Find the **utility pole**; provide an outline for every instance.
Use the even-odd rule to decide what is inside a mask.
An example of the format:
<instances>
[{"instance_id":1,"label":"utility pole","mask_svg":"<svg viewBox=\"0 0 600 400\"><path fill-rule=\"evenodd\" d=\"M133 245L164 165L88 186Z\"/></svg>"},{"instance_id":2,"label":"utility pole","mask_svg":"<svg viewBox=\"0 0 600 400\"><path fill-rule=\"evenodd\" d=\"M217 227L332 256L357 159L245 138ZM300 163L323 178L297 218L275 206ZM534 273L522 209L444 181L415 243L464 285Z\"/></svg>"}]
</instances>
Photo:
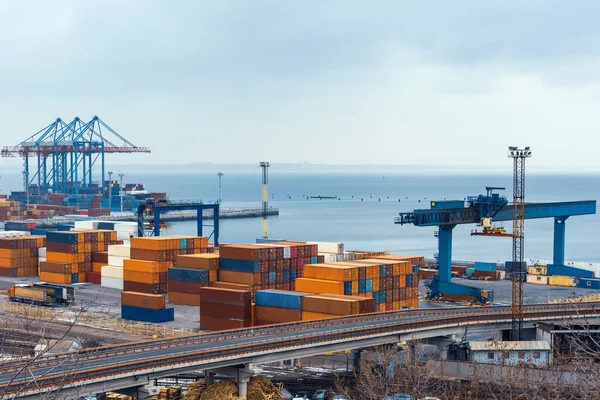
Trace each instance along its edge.
<instances>
[{"instance_id":1,"label":"utility pole","mask_svg":"<svg viewBox=\"0 0 600 400\"><path fill-rule=\"evenodd\" d=\"M513 235L512 258L513 263L512 282L512 335L511 340L516 341L522 341L523 335L524 278L525 273L524 248L524 232L525 190L525 159L531 157L530 147L525 147L523 150L511 145L508 157L513 159L514 166L513 173Z\"/></svg>"},{"instance_id":2,"label":"utility pole","mask_svg":"<svg viewBox=\"0 0 600 400\"><path fill-rule=\"evenodd\" d=\"M270 162L260 162L260 166L262 169L262 187L263 191L262 200L262 238L267 240L268 236L268 169L270 166Z\"/></svg>"},{"instance_id":3,"label":"utility pole","mask_svg":"<svg viewBox=\"0 0 600 400\"><path fill-rule=\"evenodd\" d=\"M218 172L217 175L218 175L219 183L218 199L218 203L221 204L222 198L222 185L221 183L222 177L224 174L222 172Z\"/></svg>"},{"instance_id":4,"label":"utility pole","mask_svg":"<svg viewBox=\"0 0 600 400\"><path fill-rule=\"evenodd\" d=\"M120 192L120 210L122 214L123 212L123 197L124 193L123 188L123 179L124 175L125 174L121 173L117 175L120 177L120 188L119 186Z\"/></svg>"},{"instance_id":5,"label":"utility pole","mask_svg":"<svg viewBox=\"0 0 600 400\"><path fill-rule=\"evenodd\" d=\"M113 171L108 171L109 180L108 191L109 209L111 205L112 191L112 186L113 188L112 179Z\"/></svg>"}]
</instances>

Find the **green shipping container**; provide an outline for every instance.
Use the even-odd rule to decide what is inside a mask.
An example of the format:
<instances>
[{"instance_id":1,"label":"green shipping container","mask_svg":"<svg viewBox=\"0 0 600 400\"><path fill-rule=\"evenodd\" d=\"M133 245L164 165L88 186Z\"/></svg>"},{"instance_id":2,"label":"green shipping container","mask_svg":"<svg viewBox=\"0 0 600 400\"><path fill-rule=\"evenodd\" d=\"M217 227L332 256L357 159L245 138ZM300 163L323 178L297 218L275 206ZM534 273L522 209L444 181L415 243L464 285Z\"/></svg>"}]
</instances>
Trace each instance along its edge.
<instances>
[{"instance_id":1,"label":"green shipping container","mask_svg":"<svg viewBox=\"0 0 600 400\"><path fill-rule=\"evenodd\" d=\"M467 268L466 271L466 276L472 276L474 274L475 268Z\"/></svg>"}]
</instances>

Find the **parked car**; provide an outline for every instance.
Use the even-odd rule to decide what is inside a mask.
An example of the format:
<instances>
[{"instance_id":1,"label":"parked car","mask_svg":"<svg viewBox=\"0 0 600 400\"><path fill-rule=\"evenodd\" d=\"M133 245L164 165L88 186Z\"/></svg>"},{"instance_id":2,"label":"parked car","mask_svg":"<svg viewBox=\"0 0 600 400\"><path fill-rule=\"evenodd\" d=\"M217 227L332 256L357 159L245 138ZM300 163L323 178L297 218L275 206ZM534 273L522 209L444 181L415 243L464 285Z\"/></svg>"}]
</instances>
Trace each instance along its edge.
<instances>
[{"instance_id":1,"label":"parked car","mask_svg":"<svg viewBox=\"0 0 600 400\"><path fill-rule=\"evenodd\" d=\"M311 400L311 398L308 392L304 391L296 393L296 394L293 398L293 400Z\"/></svg>"},{"instance_id":2,"label":"parked car","mask_svg":"<svg viewBox=\"0 0 600 400\"><path fill-rule=\"evenodd\" d=\"M412 400L412 396L410 394L402 393L398 393L390 396L387 396L385 400Z\"/></svg>"},{"instance_id":3,"label":"parked car","mask_svg":"<svg viewBox=\"0 0 600 400\"><path fill-rule=\"evenodd\" d=\"M313 395L311 400L326 400L327 392L329 391L325 390L317 390Z\"/></svg>"}]
</instances>

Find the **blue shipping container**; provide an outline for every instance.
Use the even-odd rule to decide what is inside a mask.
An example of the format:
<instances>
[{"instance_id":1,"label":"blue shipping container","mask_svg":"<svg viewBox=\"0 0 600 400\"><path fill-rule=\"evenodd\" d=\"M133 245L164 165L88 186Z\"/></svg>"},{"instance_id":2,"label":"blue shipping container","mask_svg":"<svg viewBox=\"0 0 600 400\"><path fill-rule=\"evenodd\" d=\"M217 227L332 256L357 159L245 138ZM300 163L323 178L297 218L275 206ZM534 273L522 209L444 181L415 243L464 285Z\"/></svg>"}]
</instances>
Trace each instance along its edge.
<instances>
[{"instance_id":1,"label":"blue shipping container","mask_svg":"<svg viewBox=\"0 0 600 400\"><path fill-rule=\"evenodd\" d=\"M50 242L74 244L78 243L78 236L76 233L68 232L62 232L54 231L52 232L48 232L47 237L47 241Z\"/></svg>"},{"instance_id":2,"label":"blue shipping container","mask_svg":"<svg viewBox=\"0 0 600 400\"><path fill-rule=\"evenodd\" d=\"M157 310L143 308L131 306L121 305L121 314L122 319L132 320L139 321L155 323L160 323L174 321L174 308L168 308Z\"/></svg>"},{"instance_id":3,"label":"blue shipping container","mask_svg":"<svg viewBox=\"0 0 600 400\"><path fill-rule=\"evenodd\" d=\"M317 256L313 256L312 258L311 256L311 263L314 264L318 263L318 258Z\"/></svg>"},{"instance_id":4,"label":"blue shipping container","mask_svg":"<svg viewBox=\"0 0 600 400\"><path fill-rule=\"evenodd\" d=\"M290 282L290 275L291 275L289 270L283 272L283 279L284 283Z\"/></svg>"},{"instance_id":5,"label":"blue shipping container","mask_svg":"<svg viewBox=\"0 0 600 400\"><path fill-rule=\"evenodd\" d=\"M375 291L374 293L373 291L373 297L376 304L380 303L380 297L379 299L380 293L379 291Z\"/></svg>"},{"instance_id":6,"label":"blue shipping container","mask_svg":"<svg viewBox=\"0 0 600 400\"><path fill-rule=\"evenodd\" d=\"M594 278L594 272L578 268L561 265L557 265L547 264L547 275L555 275L568 276L582 278Z\"/></svg>"},{"instance_id":7,"label":"blue shipping container","mask_svg":"<svg viewBox=\"0 0 600 400\"><path fill-rule=\"evenodd\" d=\"M380 278L386 276L386 265L380 265Z\"/></svg>"},{"instance_id":8,"label":"blue shipping container","mask_svg":"<svg viewBox=\"0 0 600 400\"><path fill-rule=\"evenodd\" d=\"M173 280L186 282L203 283L209 283L209 270L200 270L181 268L173 267L168 269L168 279Z\"/></svg>"},{"instance_id":9,"label":"blue shipping container","mask_svg":"<svg viewBox=\"0 0 600 400\"><path fill-rule=\"evenodd\" d=\"M183 238L181 240L180 238L179 245L179 249L187 249L187 239Z\"/></svg>"},{"instance_id":10,"label":"blue shipping container","mask_svg":"<svg viewBox=\"0 0 600 400\"><path fill-rule=\"evenodd\" d=\"M295 282L295 280L297 277L297 271L293 270L291 271L290 272L290 280L291 282Z\"/></svg>"},{"instance_id":11,"label":"blue shipping container","mask_svg":"<svg viewBox=\"0 0 600 400\"><path fill-rule=\"evenodd\" d=\"M359 280L358 291L360 293L366 293L366 280Z\"/></svg>"},{"instance_id":12,"label":"blue shipping container","mask_svg":"<svg viewBox=\"0 0 600 400\"><path fill-rule=\"evenodd\" d=\"M407 274L406 277L406 287L411 287L413 284L413 275L411 274Z\"/></svg>"},{"instance_id":13,"label":"blue shipping container","mask_svg":"<svg viewBox=\"0 0 600 400\"><path fill-rule=\"evenodd\" d=\"M485 262L474 262L474 267L476 271L480 271L495 272L497 267L497 263Z\"/></svg>"},{"instance_id":14,"label":"blue shipping container","mask_svg":"<svg viewBox=\"0 0 600 400\"><path fill-rule=\"evenodd\" d=\"M226 258L219 258L219 269L239 272L256 273L261 273L261 265L259 261L245 260L232 259Z\"/></svg>"},{"instance_id":15,"label":"blue shipping container","mask_svg":"<svg viewBox=\"0 0 600 400\"><path fill-rule=\"evenodd\" d=\"M385 303L387 298L387 290L381 290L379 293L380 304L381 303Z\"/></svg>"},{"instance_id":16,"label":"blue shipping container","mask_svg":"<svg viewBox=\"0 0 600 400\"><path fill-rule=\"evenodd\" d=\"M578 283L578 287L581 288L596 289L600 289L600 279L592 278L579 278Z\"/></svg>"},{"instance_id":17,"label":"blue shipping container","mask_svg":"<svg viewBox=\"0 0 600 400\"><path fill-rule=\"evenodd\" d=\"M515 270L516 270L516 266L518 266L518 262L508 261L506 261L505 264L505 268L506 272L511 272ZM526 261L521 263L522 267L522 271L527 271L527 265Z\"/></svg>"},{"instance_id":18,"label":"blue shipping container","mask_svg":"<svg viewBox=\"0 0 600 400\"><path fill-rule=\"evenodd\" d=\"M71 283L78 283L78 275L77 273L70 275L72 276Z\"/></svg>"},{"instance_id":19,"label":"blue shipping container","mask_svg":"<svg viewBox=\"0 0 600 400\"><path fill-rule=\"evenodd\" d=\"M344 284L344 295L352 295L352 282L350 281L345 281Z\"/></svg>"},{"instance_id":20,"label":"blue shipping container","mask_svg":"<svg viewBox=\"0 0 600 400\"><path fill-rule=\"evenodd\" d=\"M367 279L366 282L366 292L368 293L373 291L373 280L371 279Z\"/></svg>"},{"instance_id":21,"label":"blue shipping container","mask_svg":"<svg viewBox=\"0 0 600 400\"><path fill-rule=\"evenodd\" d=\"M34 228L36 229L32 229L31 232L32 235L38 235L43 236L50 232L54 230L48 229Z\"/></svg>"},{"instance_id":22,"label":"blue shipping container","mask_svg":"<svg viewBox=\"0 0 600 400\"><path fill-rule=\"evenodd\" d=\"M417 265L413 265L412 268L412 273L418 273L419 271L419 266Z\"/></svg>"},{"instance_id":23,"label":"blue shipping container","mask_svg":"<svg viewBox=\"0 0 600 400\"><path fill-rule=\"evenodd\" d=\"M111 222L99 222L98 227L98 229L105 230L114 230L115 223Z\"/></svg>"},{"instance_id":24,"label":"blue shipping container","mask_svg":"<svg viewBox=\"0 0 600 400\"><path fill-rule=\"evenodd\" d=\"M274 271L268 273L269 277L269 283L271 284L276 283L276 272Z\"/></svg>"},{"instance_id":25,"label":"blue shipping container","mask_svg":"<svg viewBox=\"0 0 600 400\"><path fill-rule=\"evenodd\" d=\"M69 231L74 228L74 225L58 225L57 227L57 231Z\"/></svg>"},{"instance_id":26,"label":"blue shipping container","mask_svg":"<svg viewBox=\"0 0 600 400\"><path fill-rule=\"evenodd\" d=\"M309 295L308 293L276 290L257 290L255 296L255 304L258 306L272 307L296 310L302 310L302 297Z\"/></svg>"}]
</instances>

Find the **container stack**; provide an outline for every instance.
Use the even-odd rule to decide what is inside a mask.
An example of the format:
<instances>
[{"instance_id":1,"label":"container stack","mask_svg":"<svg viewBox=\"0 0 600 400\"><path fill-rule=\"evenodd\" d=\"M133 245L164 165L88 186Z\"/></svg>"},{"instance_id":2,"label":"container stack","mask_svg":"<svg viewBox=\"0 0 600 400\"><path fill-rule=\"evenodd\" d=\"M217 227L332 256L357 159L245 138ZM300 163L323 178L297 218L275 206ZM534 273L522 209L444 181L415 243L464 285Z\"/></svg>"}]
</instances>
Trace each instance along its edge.
<instances>
[{"instance_id":1,"label":"container stack","mask_svg":"<svg viewBox=\"0 0 600 400\"><path fill-rule=\"evenodd\" d=\"M323 257L323 262L328 263L334 262L355 261L354 253L350 252L344 252L344 243L318 242L308 242L307 244L317 245L318 255L319 256Z\"/></svg>"},{"instance_id":2,"label":"container stack","mask_svg":"<svg viewBox=\"0 0 600 400\"><path fill-rule=\"evenodd\" d=\"M295 290L295 281L297 277L302 277L305 264L317 263L324 258L317 255L317 245L300 242L279 242L274 243L255 245L223 245L219 248L220 253L218 281L248 285L252 286L252 292L263 289Z\"/></svg>"},{"instance_id":3,"label":"container stack","mask_svg":"<svg viewBox=\"0 0 600 400\"><path fill-rule=\"evenodd\" d=\"M45 238L42 236L21 236L19 237L8 237L0 238L0 276L9 277L17 277L34 276L38 275L38 264L39 248L44 247Z\"/></svg>"},{"instance_id":4,"label":"container stack","mask_svg":"<svg viewBox=\"0 0 600 400\"><path fill-rule=\"evenodd\" d=\"M200 329L218 331L223 330L244 328L252 326L252 310L250 296L250 292L245 290L239 290L210 287L202 287L200 290Z\"/></svg>"},{"instance_id":5,"label":"container stack","mask_svg":"<svg viewBox=\"0 0 600 400\"><path fill-rule=\"evenodd\" d=\"M22 206L20 202L16 201L8 200L4 199L0 199L0 222L7 221L14 221L19 220L23 218Z\"/></svg>"},{"instance_id":6,"label":"container stack","mask_svg":"<svg viewBox=\"0 0 600 400\"><path fill-rule=\"evenodd\" d=\"M99 251L92 253L92 271L87 273L87 281L91 283L97 284L101 284L101 277L102 267L108 264L108 251Z\"/></svg>"},{"instance_id":7,"label":"container stack","mask_svg":"<svg viewBox=\"0 0 600 400\"><path fill-rule=\"evenodd\" d=\"M183 236L171 236L167 237L148 237L131 239L130 260L123 259L123 290L154 294L167 294L168 269L174 266L174 261L178 255L196 254L207 251L208 242L206 237Z\"/></svg>"},{"instance_id":8,"label":"container stack","mask_svg":"<svg viewBox=\"0 0 600 400\"><path fill-rule=\"evenodd\" d=\"M209 285L217 280L217 273L219 262L219 256L215 254L193 254L191 255L178 255L175 262L175 267L168 270L168 303L175 304L195 306L200 306L200 288Z\"/></svg>"},{"instance_id":9,"label":"container stack","mask_svg":"<svg viewBox=\"0 0 600 400\"><path fill-rule=\"evenodd\" d=\"M418 307L418 266L412 266L410 261L403 260L366 259L354 262L306 265L304 271L304 278L296 278L296 290L321 294L348 295L363 297L373 297L378 311L388 311L397 310L406 307Z\"/></svg>"},{"instance_id":10,"label":"container stack","mask_svg":"<svg viewBox=\"0 0 600 400\"><path fill-rule=\"evenodd\" d=\"M40 279L48 282L66 284L86 282L86 273L92 272L92 253L105 251L109 245L116 241L116 231L91 230L81 231L62 231L48 232L47 236L46 251L46 262L40 265Z\"/></svg>"},{"instance_id":11,"label":"container stack","mask_svg":"<svg viewBox=\"0 0 600 400\"><path fill-rule=\"evenodd\" d=\"M302 320L303 300L304 296L310 295L308 293L278 290L262 290L256 291L255 298L254 325L267 325L271 324L293 322Z\"/></svg>"},{"instance_id":12,"label":"container stack","mask_svg":"<svg viewBox=\"0 0 600 400\"><path fill-rule=\"evenodd\" d=\"M170 322L174 320L174 308L166 308L166 301L164 296L144 293L124 291L121 294L121 314L123 319L147 322L156 323Z\"/></svg>"},{"instance_id":13,"label":"container stack","mask_svg":"<svg viewBox=\"0 0 600 400\"><path fill-rule=\"evenodd\" d=\"M101 286L115 289L124 290L123 275L123 269L124 261L130 259L130 249L129 245L119 244L108 246L108 251L106 252L106 256L102 255L102 259L106 259L106 261L100 268L100 274Z\"/></svg>"},{"instance_id":14,"label":"container stack","mask_svg":"<svg viewBox=\"0 0 600 400\"><path fill-rule=\"evenodd\" d=\"M496 280L497 276L496 269L497 271L497 264L489 262L474 262L474 272L473 276L477 278L483 279Z\"/></svg>"},{"instance_id":15,"label":"container stack","mask_svg":"<svg viewBox=\"0 0 600 400\"><path fill-rule=\"evenodd\" d=\"M324 295L309 295L302 298L302 321L344 316L374 312L378 311L374 299L361 297L351 296Z\"/></svg>"}]
</instances>

